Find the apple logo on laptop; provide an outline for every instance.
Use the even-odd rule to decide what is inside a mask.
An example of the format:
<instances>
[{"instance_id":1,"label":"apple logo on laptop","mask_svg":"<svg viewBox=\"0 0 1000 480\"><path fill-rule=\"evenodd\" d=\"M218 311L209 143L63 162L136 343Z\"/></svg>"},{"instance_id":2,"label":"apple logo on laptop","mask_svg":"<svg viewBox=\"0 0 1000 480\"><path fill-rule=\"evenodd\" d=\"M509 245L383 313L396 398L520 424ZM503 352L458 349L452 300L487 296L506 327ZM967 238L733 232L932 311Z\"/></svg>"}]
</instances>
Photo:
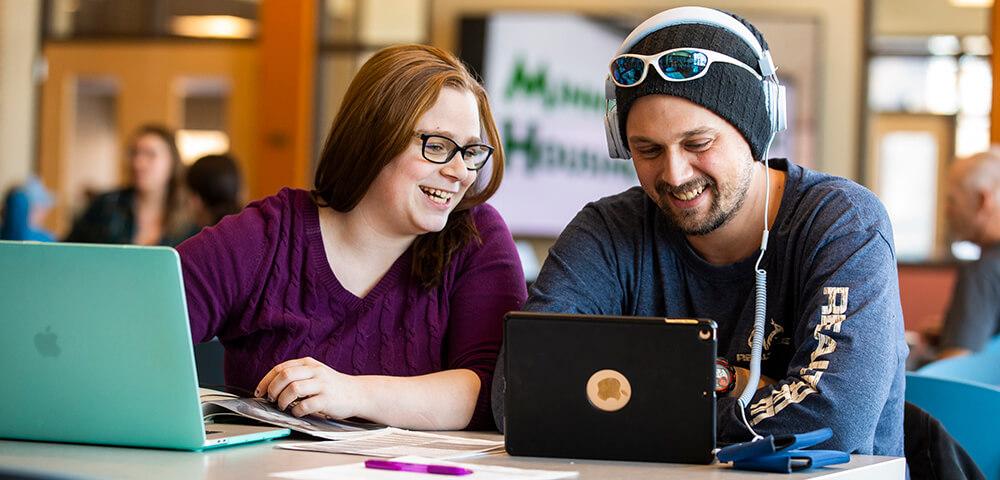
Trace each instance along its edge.
<instances>
[{"instance_id":1,"label":"apple logo on laptop","mask_svg":"<svg viewBox=\"0 0 1000 480\"><path fill-rule=\"evenodd\" d=\"M586 386L587 398L594 407L604 411L611 412L619 410L628 404L632 395L631 387L627 378L618 371L610 369L606 369L595 372L589 379Z\"/></svg>"},{"instance_id":2,"label":"apple logo on laptop","mask_svg":"<svg viewBox=\"0 0 1000 480\"><path fill-rule=\"evenodd\" d=\"M61 354L61 350L57 343L57 334L51 331L51 326L45 328L44 332L37 333L34 338L34 341L36 348L41 355L48 357L56 357Z\"/></svg>"}]
</instances>

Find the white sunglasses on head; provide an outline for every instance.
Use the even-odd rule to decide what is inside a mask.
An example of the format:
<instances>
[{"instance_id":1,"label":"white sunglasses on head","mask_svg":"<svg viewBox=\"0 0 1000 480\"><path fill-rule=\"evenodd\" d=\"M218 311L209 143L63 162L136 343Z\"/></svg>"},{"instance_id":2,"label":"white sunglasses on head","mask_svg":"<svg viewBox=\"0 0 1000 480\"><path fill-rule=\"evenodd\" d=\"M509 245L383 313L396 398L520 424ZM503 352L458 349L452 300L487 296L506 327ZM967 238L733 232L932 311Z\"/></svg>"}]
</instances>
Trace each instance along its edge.
<instances>
[{"instance_id":1,"label":"white sunglasses on head","mask_svg":"<svg viewBox=\"0 0 1000 480\"><path fill-rule=\"evenodd\" d=\"M678 82L693 80L705 76L711 64L718 62L726 63L738 66L750 72L759 80L764 80L759 74L746 64L730 56L714 51L690 47L681 47L650 55L628 54L619 55L612 60L609 66L613 82L620 87L629 87L638 85L644 81L650 64L665 81Z\"/></svg>"}]
</instances>

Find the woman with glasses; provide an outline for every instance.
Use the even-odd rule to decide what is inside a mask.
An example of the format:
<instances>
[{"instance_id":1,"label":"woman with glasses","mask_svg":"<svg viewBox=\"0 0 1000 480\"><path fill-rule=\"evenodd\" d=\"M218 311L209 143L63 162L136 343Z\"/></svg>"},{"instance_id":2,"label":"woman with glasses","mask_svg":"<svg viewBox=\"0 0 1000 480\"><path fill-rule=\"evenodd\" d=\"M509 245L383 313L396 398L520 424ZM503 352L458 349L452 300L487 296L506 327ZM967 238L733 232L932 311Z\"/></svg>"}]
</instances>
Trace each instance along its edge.
<instances>
[{"instance_id":1,"label":"woman with glasses","mask_svg":"<svg viewBox=\"0 0 1000 480\"><path fill-rule=\"evenodd\" d=\"M497 190L503 174L503 153L485 91L453 55L433 47L410 45L384 48L363 65L349 87L322 152L312 191L284 188L278 194L250 204L240 214L230 216L179 246L194 341L207 341L216 335L225 347L225 377L228 385L274 402L276 407L298 416L317 415L333 419L356 418L412 429L493 428L488 391L501 338L503 314L520 308L526 296L524 279L512 237L498 213L484 202Z\"/></svg>"},{"instance_id":2,"label":"woman with glasses","mask_svg":"<svg viewBox=\"0 0 1000 480\"><path fill-rule=\"evenodd\" d=\"M184 187L184 168L173 132L162 126L149 124L139 127L132 137L127 152L130 186L97 195L75 221L65 241L72 242L176 246L197 231L188 214L186 206L186 191Z\"/></svg>"}]
</instances>

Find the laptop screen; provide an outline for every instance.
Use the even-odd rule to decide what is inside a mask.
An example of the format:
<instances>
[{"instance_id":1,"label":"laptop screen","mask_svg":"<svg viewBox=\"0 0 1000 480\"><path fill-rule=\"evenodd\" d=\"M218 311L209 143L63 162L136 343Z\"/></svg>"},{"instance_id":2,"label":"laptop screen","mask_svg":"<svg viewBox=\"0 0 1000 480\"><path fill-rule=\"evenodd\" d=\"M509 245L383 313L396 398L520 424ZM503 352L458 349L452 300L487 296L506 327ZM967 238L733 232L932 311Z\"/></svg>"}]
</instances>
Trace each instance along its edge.
<instances>
[{"instance_id":1,"label":"laptop screen","mask_svg":"<svg viewBox=\"0 0 1000 480\"><path fill-rule=\"evenodd\" d=\"M4 335L0 335L0 363L19 367L7 370L5 379L31 395L30 401L19 395L0 395L0 436L9 438L174 448L202 448L204 433L181 270L177 253L172 248L0 241L0 316L4 323Z\"/></svg>"}]
</instances>

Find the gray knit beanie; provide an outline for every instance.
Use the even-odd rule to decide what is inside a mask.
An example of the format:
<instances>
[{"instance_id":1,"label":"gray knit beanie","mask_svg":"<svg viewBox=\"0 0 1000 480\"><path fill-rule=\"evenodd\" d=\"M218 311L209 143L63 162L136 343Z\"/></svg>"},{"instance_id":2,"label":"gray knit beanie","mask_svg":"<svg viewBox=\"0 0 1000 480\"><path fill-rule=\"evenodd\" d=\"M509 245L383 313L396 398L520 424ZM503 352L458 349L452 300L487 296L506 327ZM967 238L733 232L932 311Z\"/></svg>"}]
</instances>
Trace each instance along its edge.
<instances>
[{"instance_id":1,"label":"gray knit beanie","mask_svg":"<svg viewBox=\"0 0 1000 480\"><path fill-rule=\"evenodd\" d=\"M735 65L719 62L712 64L704 76L690 81L678 82L665 81L650 66L645 79L640 85L633 87L614 87L622 138L627 139L626 122L630 108L637 98L651 94L664 94L684 98L712 111L734 126L744 137L748 143L754 159L762 160L771 135L771 125L761 82L749 72ZM689 47L701 48L725 54L744 63L760 74L759 60L751 47L738 36L725 29L710 25L693 23L672 25L651 33L639 40L627 53L650 55L674 48ZM768 48L760 32L748 22L734 14L729 14L742 23L753 33L764 50Z\"/></svg>"}]
</instances>

